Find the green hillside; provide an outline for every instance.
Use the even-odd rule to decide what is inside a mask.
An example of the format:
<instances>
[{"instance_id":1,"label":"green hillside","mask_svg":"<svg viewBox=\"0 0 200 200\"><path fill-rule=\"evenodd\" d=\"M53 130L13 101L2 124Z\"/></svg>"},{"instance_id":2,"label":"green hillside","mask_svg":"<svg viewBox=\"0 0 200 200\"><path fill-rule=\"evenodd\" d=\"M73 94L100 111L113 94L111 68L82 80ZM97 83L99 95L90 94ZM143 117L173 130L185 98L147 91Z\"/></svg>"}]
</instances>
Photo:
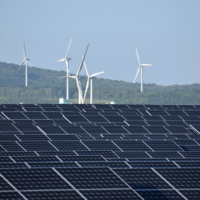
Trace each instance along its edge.
<instances>
[{"instance_id":1,"label":"green hillside","mask_svg":"<svg viewBox=\"0 0 200 200\"><path fill-rule=\"evenodd\" d=\"M67 75L65 71L59 71L32 67L28 67L29 86L27 88L24 86L25 78L25 71L23 66L18 72L19 65L12 64L8 63L0 62L0 69L1 73L0 78L0 103L21 103L19 102L28 103L58 103L58 99L61 97L65 97L65 79L60 79L56 77ZM95 103L105 103L113 100L119 103L148 104L200 104L200 84L184 85L162 86L154 84L144 84L144 92L140 93L140 84L138 83L134 84L129 82L97 78L93 82ZM70 97L74 102L78 96L75 80L70 80ZM81 80L84 91L86 82L86 77L82 75ZM89 90L87 98L89 99Z\"/></svg>"}]
</instances>

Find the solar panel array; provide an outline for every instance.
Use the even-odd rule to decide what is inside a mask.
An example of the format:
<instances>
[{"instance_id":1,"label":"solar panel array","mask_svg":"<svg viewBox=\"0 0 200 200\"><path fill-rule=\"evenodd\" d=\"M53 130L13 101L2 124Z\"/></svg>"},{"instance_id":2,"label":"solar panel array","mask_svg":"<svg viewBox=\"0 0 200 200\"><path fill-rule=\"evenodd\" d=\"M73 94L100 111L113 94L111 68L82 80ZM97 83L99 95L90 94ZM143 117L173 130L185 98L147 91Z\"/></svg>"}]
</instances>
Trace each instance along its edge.
<instances>
[{"instance_id":1,"label":"solar panel array","mask_svg":"<svg viewBox=\"0 0 200 200\"><path fill-rule=\"evenodd\" d=\"M147 200L158 199L199 199L200 193L200 106L176 105L112 105L96 104L92 105L64 104L25 104L21 105L11 104L0 105L0 199L100 199L143 199Z\"/></svg>"}]
</instances>

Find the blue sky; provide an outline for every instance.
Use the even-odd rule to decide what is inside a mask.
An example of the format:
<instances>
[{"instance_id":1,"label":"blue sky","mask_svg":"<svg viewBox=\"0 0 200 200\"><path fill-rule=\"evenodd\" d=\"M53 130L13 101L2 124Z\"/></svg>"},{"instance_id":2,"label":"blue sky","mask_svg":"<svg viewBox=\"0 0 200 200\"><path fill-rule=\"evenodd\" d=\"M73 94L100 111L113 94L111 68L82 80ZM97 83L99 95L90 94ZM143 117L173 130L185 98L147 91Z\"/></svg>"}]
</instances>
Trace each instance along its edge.
<instances>
[{"instance_id":1,"label":"blue sky","mask_svg":"<svg viewBox=\"0 0 200 200\"><path fill-rule=\"evenodd\" d=\"M165 85L200 83L200 28L199 24L200 18L200 0L161 0L142 0L138 1L134 0L98 0L60 0L56 1L46 0L39 1L39 0L30 1L20 0L15 1L11 0L4 1L0 0L0 61L17 64L21 64L23 57L23 42L25 40L27 56L36 67L58 70L65 70L65 63L56 62L65 56L70 39L73 38L70 49L69 54L72 59L70 63L70 72L76 73L87 45L90 44L86 58L86 63L90 74L102 71L106 73L98 77L131 82L134 80L138 65L135 49L137 47L141 62L144 63L151 63L153 66L144 68L144 82ZM140 74L136 81L140 83ZM84 69L80 74L85 74Z\"/></svg>"}]
</instances>

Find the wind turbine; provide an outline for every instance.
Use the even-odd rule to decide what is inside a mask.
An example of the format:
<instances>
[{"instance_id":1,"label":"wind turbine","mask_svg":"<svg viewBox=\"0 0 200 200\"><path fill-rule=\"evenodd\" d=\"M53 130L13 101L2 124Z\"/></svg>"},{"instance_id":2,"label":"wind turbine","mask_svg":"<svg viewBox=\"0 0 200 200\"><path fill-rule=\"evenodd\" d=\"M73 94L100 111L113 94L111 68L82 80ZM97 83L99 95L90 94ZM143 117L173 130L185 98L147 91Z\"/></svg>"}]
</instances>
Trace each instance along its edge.
<instances>
[{"instance_id":1,"label":"wind turbine","mask_svg":"<svg viewBox=\"0 0 200 200\"><path fill-rule=\"evenodd\" d=\"M82 104L83 103L82 92L82 88L81 83L79 79L79 75L83 65L87 52L89 45L89 43L86 49L85 53L82 59L82 61L76 75L74 76L68 76L68 78L74 78L76 81L77 86L79 94L78 101L79 104ZM64 77L57 77L60 78L66 78Z\"/></svg>"},{"instance_id":2,"label":"wind turbine","mask_svg":"<svg viewBox=\"0 0 200 200\"><path fill-rule=\"evenodd\" d=\"M68 101L69 97L69 78L68 80L69 72L69 60L73 59L68 57L67 58L68 54L69 48L71 44L72 39L72 37L68 46L67 52L64 58L59 60L58 61L58 62L63 61L65 61L66 65L66 98Z\"/></svg>"},{"instance_id":3,"label":"wind turbine","mask_svg":"<svg viewBox=\"0 0 200 200\"><path fill-rule=\"evenodd\" d=\"M83 103L85 102L86 95L88 90L89 84L90 82L90 104L93 104L93 77L94 77L100 74L104 73L104 71L102 72L97 73L90 75L89 74L84 60L84 64L87 75L87 82L84 96Z\"/></svg>"},{"instance_id":4,"label":"wind turbine","mask_svg":"<svg viewBox=\"0 0 200 200\"><path fill-rule=\"evenodd\" d=\"M138 60L139 66L134 80L133 83L135 83L135 81L140 70L141 68L141 92L143 92L143 67L148 66L152 66L152 64L140 64L140 61L137 49L136 47L136 52Z\"/></svg>"},{"instance_id":5,"label":"wind turbine","mask_svg":"<svg viewBox=\"0 0 200 200\"><path fill-rule=\"evenodd\" d=\"M21 65L20 66L17 72L18 72L21 67L24 63L26 63L25 70L25 85L27 88L28 84L28 70L27 66L28 68L28 63L32 65L29 61L30 61L30 59L26 59L25 42L24 45L23 51L24 55L24 58Z\"/></svg>"}]
</instances>

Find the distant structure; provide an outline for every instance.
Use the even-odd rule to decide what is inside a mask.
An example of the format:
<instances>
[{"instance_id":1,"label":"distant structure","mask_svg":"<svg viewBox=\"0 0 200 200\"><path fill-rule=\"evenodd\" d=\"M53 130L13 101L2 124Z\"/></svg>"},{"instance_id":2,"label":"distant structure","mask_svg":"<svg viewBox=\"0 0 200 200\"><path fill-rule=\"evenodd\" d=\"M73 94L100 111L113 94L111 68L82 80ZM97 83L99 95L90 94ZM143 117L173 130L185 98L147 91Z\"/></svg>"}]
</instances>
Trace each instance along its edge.
<instances>
[{"instance_id":1,"label":"distant structure","mask_svg":"<svg viewBox=\"0 0 200 200\"><path fill-rule=\"evenodd\" d=\"M28 63L32 65L29 61L30 61L30 59L26 59L25 42L24 44L23 53L24 54L24 58L21 65L20 66L18 70L19 72L19 70L24 63L26 63L25 68L25 85L27 88L28 84Z\"/></svg>"},{"instance_id":2,"label":"distant structure","mask_svg":"<svg viewBox=\"0 0 200 200\"><path fill-rule=\"evenodd\" d=\"M135 81L140 70L141 68L141 92L143 92L143 67L148 66L152 66L152 64L140 64L140 61L137 49L136 47L136 52L139 64L139 68L138 69L134 80L133 83L135 83Z\"/></svg>"},{"instance_id":3,"label":"distant structure","mask_svg":"<svg viewBox=\"0 0 200 200\"><path fill-rule=\"evenodd\" d=\"M88 90L89 84L90 82L90 104L93 104L93 83L92 80L93 82L93 77L94 77L103 73L104 73L104 71L102 72L97 73L90 75L89 74L84 60L84 64L87 75L87 82L84 96L83 103L85 102L86 95Z\"/></svg>"},{"instance_id":4,"label":"distant structure","mask_svg":"<svg viewBox=\"0 0 200 200\"><path fill-rule=\"evenodd\" d=\"M111 101L110 104L117 104L117 102L113 101Z\"/></svg>"},{"instance_id":5,"label":"distant structure","mask_svg":"<svg viewBox=\"0 0 200 200\"><path fill-rule=\"evenodd\" d=\"M70 75L69 72L69 60L73 59L68 57L68 53L71 43L72 39L72 37L68 46L67 52L64 58L59 60L58 61L58 62L63 61L65 61L66 65L66 99L69 100L69 81L68 76Z\"/></svg>"},{"instance_id":6,"label":"distant structure","mask_svg":"<svg viewBox=\"0 0 200 200\"><path fill-rule=\"evenodd\" d=\"M66 99L62 97L60 98L59 99L59 104L67 104L67 99Z\"/></svg>"}]
</instances>

